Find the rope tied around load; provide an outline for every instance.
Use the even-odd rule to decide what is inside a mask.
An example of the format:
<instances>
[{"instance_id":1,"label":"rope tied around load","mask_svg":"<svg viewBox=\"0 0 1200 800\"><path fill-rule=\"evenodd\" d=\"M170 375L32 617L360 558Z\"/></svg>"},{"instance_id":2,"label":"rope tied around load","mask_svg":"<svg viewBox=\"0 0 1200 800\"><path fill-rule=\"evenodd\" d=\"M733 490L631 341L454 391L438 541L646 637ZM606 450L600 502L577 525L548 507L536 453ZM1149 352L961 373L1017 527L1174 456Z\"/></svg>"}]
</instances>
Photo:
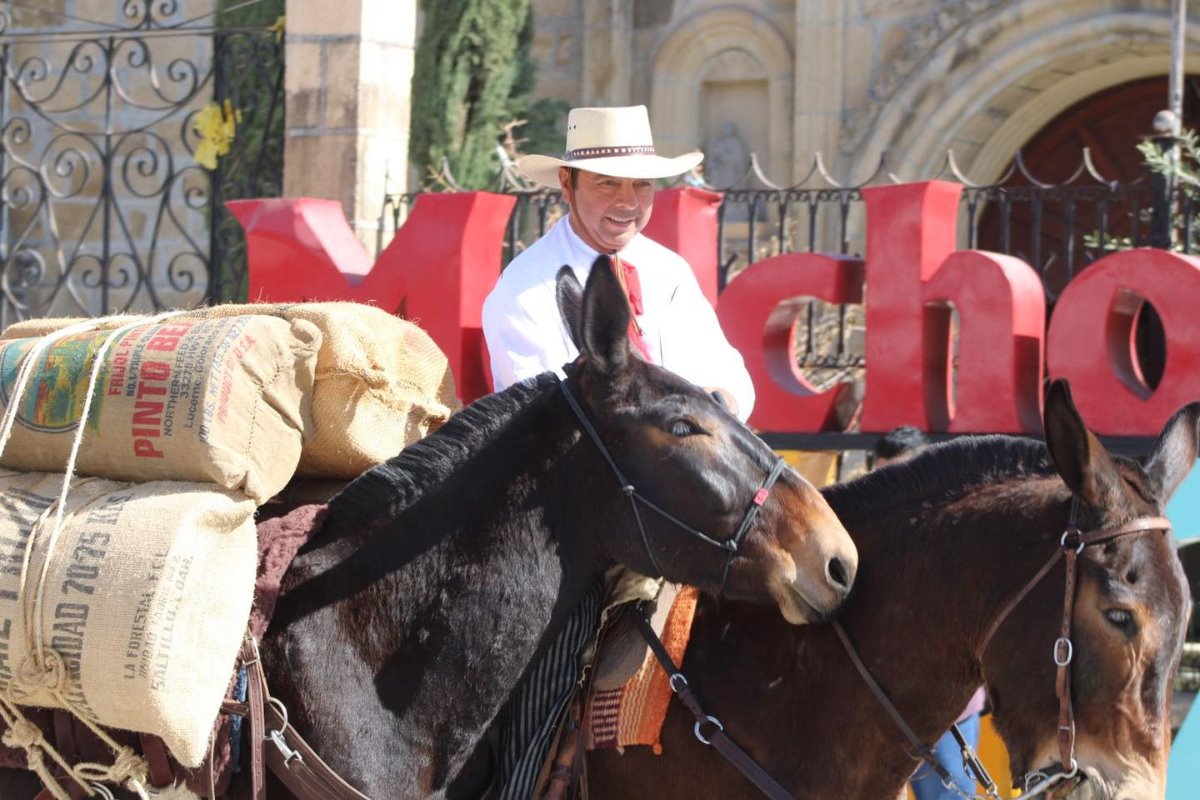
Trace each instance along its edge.
<instances>
[{"instance_id":1,"label":"rope tied around load","mask_svg":"<svg viewBox=\"0 0 1200 800\"><path fill-rule=\"evenodd\" d=\"M35 519L25 544L17 596L25 614L24 634L28 657L21 662L0 699L0 717L8 728L2 739L5 744L25 751L28 765L57 800L70 800L70 795L61 786L46 762L47 755L67 776L93 795L96 784L107 782L124 786L144 800L148 800L149 765L145 758L116 742L69 695L71 676L66 660L47 645L40 621L51 558L64 527L67 503L73 476L96 389L105 364L104 358L112 344L132 328L157 323L186 312L173 310L148 319L139 318L110 330L94 353L88 383L58 498ZM19 708L20 702L35 694L46 695L81 721L116 756L112 766L95 763L69 764ZM87 320L43 336L21 361L7 408L0 420L0 456L16 425L19 407L43 354L55 343L68 337L97 330L105 320ZM45 552L36 578L30 575L34 550L45 538ZM52 515L54 521L45 532Z\"/></svg>"}]
</instances>

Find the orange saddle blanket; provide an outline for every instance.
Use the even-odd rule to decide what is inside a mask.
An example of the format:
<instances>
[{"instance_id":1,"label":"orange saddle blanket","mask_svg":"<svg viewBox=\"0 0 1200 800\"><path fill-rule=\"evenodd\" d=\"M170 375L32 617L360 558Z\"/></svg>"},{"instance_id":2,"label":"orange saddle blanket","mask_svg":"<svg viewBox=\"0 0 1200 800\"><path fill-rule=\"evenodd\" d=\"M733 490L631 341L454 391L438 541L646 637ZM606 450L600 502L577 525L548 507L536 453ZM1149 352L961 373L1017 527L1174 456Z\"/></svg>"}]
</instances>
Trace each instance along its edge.
<instances>
[{"instance_id":1,"label":"orange saddle blanket","mask_svg":"<svg viewBox=\"0 0 1200 800\"><path fill-rule=\"evenodd\" d=\"M635 674L619 688L594 691L588 702L584 724L586 747L590 749L622 748L631 745L651 746L657 754L662 752L660 737L671 698L668 675L647 647L645 658ZM667 614L660 637L668 653L677 665L681 663L689 640L699 591L688 585L680 588Z\"/></svg>"}]
</instances>

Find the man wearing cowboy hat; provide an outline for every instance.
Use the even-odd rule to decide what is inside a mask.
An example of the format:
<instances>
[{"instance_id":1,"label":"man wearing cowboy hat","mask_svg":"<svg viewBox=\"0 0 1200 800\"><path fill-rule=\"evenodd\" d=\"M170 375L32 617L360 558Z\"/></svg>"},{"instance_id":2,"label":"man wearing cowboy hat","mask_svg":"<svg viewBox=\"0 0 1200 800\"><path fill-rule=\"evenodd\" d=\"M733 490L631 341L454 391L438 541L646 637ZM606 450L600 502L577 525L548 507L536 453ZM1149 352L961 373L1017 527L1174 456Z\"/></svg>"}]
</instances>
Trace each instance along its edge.
<instances>
[{"instance_id":1,"label":"man wearing cowboy hat","mask_svg":"<svg viewBox=\"0 0 1200 800\"><path fill-rule=\"evenodd\" d=\"M571 361L578 355L556 308L555 275L563 265L570 265L582 284L599 254L614 256L614 265L628 293L635 320L635 345L648 359L715 393L742 421L748 417L754 401L754 390L740 354L729 345L686 260L641 234L653 209L654 179L681 175L699 164L704 155L698 151L669 159L655 154L646 106L572 109L568 117L565 157L523 156L516 164L527 177L548 188L561 188L570 212L508 265L483 307L483 325L496 390Z\"/></svg>"}]
</instances>

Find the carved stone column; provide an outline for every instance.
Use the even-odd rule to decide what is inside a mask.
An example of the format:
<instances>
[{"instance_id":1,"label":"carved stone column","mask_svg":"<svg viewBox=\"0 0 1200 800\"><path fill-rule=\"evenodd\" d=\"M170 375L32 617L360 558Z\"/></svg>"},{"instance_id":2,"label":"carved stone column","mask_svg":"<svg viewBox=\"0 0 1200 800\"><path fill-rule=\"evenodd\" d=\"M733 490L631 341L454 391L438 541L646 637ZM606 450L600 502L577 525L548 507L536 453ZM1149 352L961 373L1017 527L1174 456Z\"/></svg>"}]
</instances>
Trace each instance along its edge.
<instances>
[{"instance_id":1,"label":"carved stone column","mask_svg":"<svg viewBox=\"0 0 1200 800\"><path fill-rule=\"evenodd\" d=\"M378 243L380 215L385 192L403 192L406 187L408 137L416 23L416 0L287 0L286 89L286 134L284 168L284 195L339 199L350 223L370 253Z\"/></svg>"},{"instance_id":2,"label":"carved stone column","mask_svg":"<svg viewBox=\"0 0 1200 800\"><path fill-rule=\"evenodd\" d=\"M633 23L633 0L606 0L602 2L588 2L584 4L582 105L627 105L632 103Z\"/></svg>"},{"instance_id":3,"label":"carved stone column","mask_svg":"<svg viewBox=\"0 0 1200 800\"><path fill-rule=\"evenodd\" d=\"M845 95L847 48L847 27L852 5L848 0L807 0L797 4L795 50L795 110L793 136L793 176L798 178L806 174L816 153L821 152L828 166L834 166ZM869 47L854 56L870 60Z\"/></svg>"}]
</instances>

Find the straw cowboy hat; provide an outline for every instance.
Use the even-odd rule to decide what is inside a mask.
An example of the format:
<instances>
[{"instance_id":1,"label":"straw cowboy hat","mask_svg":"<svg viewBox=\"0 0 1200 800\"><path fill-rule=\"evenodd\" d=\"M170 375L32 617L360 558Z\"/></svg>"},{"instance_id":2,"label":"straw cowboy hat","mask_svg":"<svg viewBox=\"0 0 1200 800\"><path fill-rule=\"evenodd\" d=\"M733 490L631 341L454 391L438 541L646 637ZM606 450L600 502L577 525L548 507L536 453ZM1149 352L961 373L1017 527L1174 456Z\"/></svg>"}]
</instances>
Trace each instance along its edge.
<instances>
[{"instance_id":1,"label":"straw cowboy hat","mask_svg":"<svg viewBox=\"0 0 1200 800\"><path fill-rule=\"evenodd\" d=\"M703 153L697 151L671 158L660 156L655 153L647 110L644 105L627 107L575 108L569 112L567 124L566 151L563 158L540 155L529 155L518 159L517 165L521 172L533 181L550 188L559 188L558 171L560 167L572 167L614 177L640 179L668 178L688 172L703 160Z\"/></svg>"}]
</instances>

